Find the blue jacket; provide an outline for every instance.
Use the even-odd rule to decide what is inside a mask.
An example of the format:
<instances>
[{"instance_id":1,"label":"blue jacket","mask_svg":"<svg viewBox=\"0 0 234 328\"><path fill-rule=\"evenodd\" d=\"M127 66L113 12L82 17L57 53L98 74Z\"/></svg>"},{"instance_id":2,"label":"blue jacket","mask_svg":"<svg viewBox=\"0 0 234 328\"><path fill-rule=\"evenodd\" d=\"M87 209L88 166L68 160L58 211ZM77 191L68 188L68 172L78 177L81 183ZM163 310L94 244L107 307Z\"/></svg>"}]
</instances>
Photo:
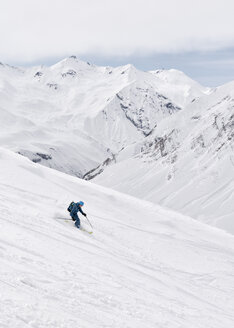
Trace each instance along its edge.
<instances>
[{"instance_id":1,"label":"blue jacket","mask_svg":"<svg viewBox=\"0 0 234 328\"><path fill-rule=\"evenodd\" d=\"M71 218L72 217L79 212L81 212L84 216L85 214L82 210L82 209L79 203L79 202L74 204L70 213Z\"/></svg>"}]
</instances>

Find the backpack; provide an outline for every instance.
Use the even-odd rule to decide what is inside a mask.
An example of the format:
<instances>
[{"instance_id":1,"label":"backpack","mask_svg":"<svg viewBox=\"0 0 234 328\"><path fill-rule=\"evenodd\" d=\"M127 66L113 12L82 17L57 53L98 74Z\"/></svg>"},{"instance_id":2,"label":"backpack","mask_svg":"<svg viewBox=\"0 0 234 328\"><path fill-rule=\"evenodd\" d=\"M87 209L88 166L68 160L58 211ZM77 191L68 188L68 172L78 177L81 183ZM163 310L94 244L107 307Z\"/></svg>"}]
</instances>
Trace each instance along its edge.
<instances>
[{"instance_id":1,"label":"backpack","mask_svg":"<svg viewBox=\"0 0 234 328\"><path fill-rule=\"evenodd\" d=\"M71 211L75 203L72 201L68 207L67 210L68 212L72 212Z\"/></svg>"}]
</instances>

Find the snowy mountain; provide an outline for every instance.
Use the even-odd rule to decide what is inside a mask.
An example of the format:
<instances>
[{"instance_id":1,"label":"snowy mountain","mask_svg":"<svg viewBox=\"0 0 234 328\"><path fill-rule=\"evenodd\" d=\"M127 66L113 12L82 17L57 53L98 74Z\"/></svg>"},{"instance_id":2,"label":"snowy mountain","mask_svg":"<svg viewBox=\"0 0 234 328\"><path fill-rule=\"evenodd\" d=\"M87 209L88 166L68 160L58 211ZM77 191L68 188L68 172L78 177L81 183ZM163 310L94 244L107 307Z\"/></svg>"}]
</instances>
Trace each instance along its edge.
<instances>
[{"instance_id":1,"label":"snowy mountain","mask_svg":"<svg viewBox=\"0 0 234 328\"><path fill-rule=\"evenodd\" d=\"M0 141L1 145L19 152L33 160L42 164L74 175L81 176L124 148L129 145L144 139L164 117L178 112L181 108L171 97L178 98L174 93L168 92L161 93L162 79L150 73L140 72L130 65L116 68L104 67L98 67L78 60L74 55L50 67L16 68L5 65L0 66L0 97L1 130Z\"/></svg>"},{"instance_id":2,"label":"snowy mountain","mask_svg":"<svg viewBox=\"0 0 234 328\"><path fill-rule=\"evenodd\" d=\"M181 328L223 328L232 327L234 318L233 312L234 302L234 269L233 265L234 245L234 237L225 232L159 206L94 184L39 165L13 152L0 148L0 185L1 189L0 218L1 235L0 240L0 305L1 311L0 326L20 328L28 326L44 328L109 327L150 328L154 327ZM66 211L67 205L72 200L84 200L86 211L94 227L93 236L77 230L70 221L62 220L69 217ZM82 225L88 227L83 219Z\"/></svg>"},{"instance_id":3,"label":"snowy mountain","mask_svg":"<svg viewBox=\"0 0 234 328\"><path fill-rule=\"evenodd\" d=\"M99 184L166 206L203 221L234 232L232 220L234 214L233 195L234 189L233 150L234 104L233 83L212 89L201 86L178 70L162 70L143 72L130 65L115 68L109 67L99 67L79 60L74 55L50 67L17 68L2 64L0 66L0 145L28 157L33 161L75 176L90 179Z\"/></svg>"},{"instance_id":4,"label":"snowy mountain","mask_svg":"<svg viewBox=\"0 0 234 328\"><path fill-rule=\"evenodd\" d=\"M234 233L233 219L234 215L234 204L233 200L234 184L234 82L214 90L211 94L203 96L189 104L184 110L169 118L165 118L151 135L142 142L128 150L119 157L115 158L117 164L106 169L101 175L96 177L95 182L144 198L172 208L208 223L218 226Z\"/></svg>"}]
</instances>

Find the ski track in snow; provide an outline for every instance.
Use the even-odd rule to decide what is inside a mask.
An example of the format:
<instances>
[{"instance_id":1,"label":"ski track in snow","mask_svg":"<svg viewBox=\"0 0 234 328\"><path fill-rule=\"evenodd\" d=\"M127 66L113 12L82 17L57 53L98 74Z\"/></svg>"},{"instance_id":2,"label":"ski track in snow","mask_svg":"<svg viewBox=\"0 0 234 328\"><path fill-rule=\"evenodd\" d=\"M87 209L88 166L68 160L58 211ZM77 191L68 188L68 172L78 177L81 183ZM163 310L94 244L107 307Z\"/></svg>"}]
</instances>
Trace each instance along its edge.
<instances>
[{"instance_id":1,"label":"ski track in snow","mask_svg":"<svg viewBox=\"0 0 234 328\"><path fill-rule=\"evenodd\" d=\"M19 155L0 149L0 306L1 311L0 327L33 327L37 328L54 327L58 328L97 327L182 328L231 328L234 321L234 237L216 228L210 227L174 212L152 204L75 178L35 164ZM70 218L66 209L70 201L83 199L85 203L85 211L94 226L94 234L90 235L75 228L73 221L64 221L60 218ZM85 218L81 216L82 225L88 229Z\"/></svg>"}]
</instances>

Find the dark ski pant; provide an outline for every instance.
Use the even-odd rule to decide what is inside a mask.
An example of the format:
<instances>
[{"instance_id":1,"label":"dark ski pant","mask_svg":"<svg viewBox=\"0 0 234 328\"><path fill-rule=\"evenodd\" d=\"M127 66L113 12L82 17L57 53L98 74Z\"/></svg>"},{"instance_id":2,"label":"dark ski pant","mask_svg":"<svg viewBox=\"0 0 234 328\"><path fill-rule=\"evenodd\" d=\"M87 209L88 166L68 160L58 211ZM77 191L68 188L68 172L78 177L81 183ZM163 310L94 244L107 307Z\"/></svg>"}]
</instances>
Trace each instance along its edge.
<instances>
[{"instance_id":1,"label":"dark ski pant","mask_svg":"<svg viewBox=\"0 0 234 328\"><path fill-rule=\"evenodd\" d=\"M78 228L80 228L80 220L77 214L74 214L72 217L73 221L75 221L75 226Z\"/></svg>"}]
</instances>

